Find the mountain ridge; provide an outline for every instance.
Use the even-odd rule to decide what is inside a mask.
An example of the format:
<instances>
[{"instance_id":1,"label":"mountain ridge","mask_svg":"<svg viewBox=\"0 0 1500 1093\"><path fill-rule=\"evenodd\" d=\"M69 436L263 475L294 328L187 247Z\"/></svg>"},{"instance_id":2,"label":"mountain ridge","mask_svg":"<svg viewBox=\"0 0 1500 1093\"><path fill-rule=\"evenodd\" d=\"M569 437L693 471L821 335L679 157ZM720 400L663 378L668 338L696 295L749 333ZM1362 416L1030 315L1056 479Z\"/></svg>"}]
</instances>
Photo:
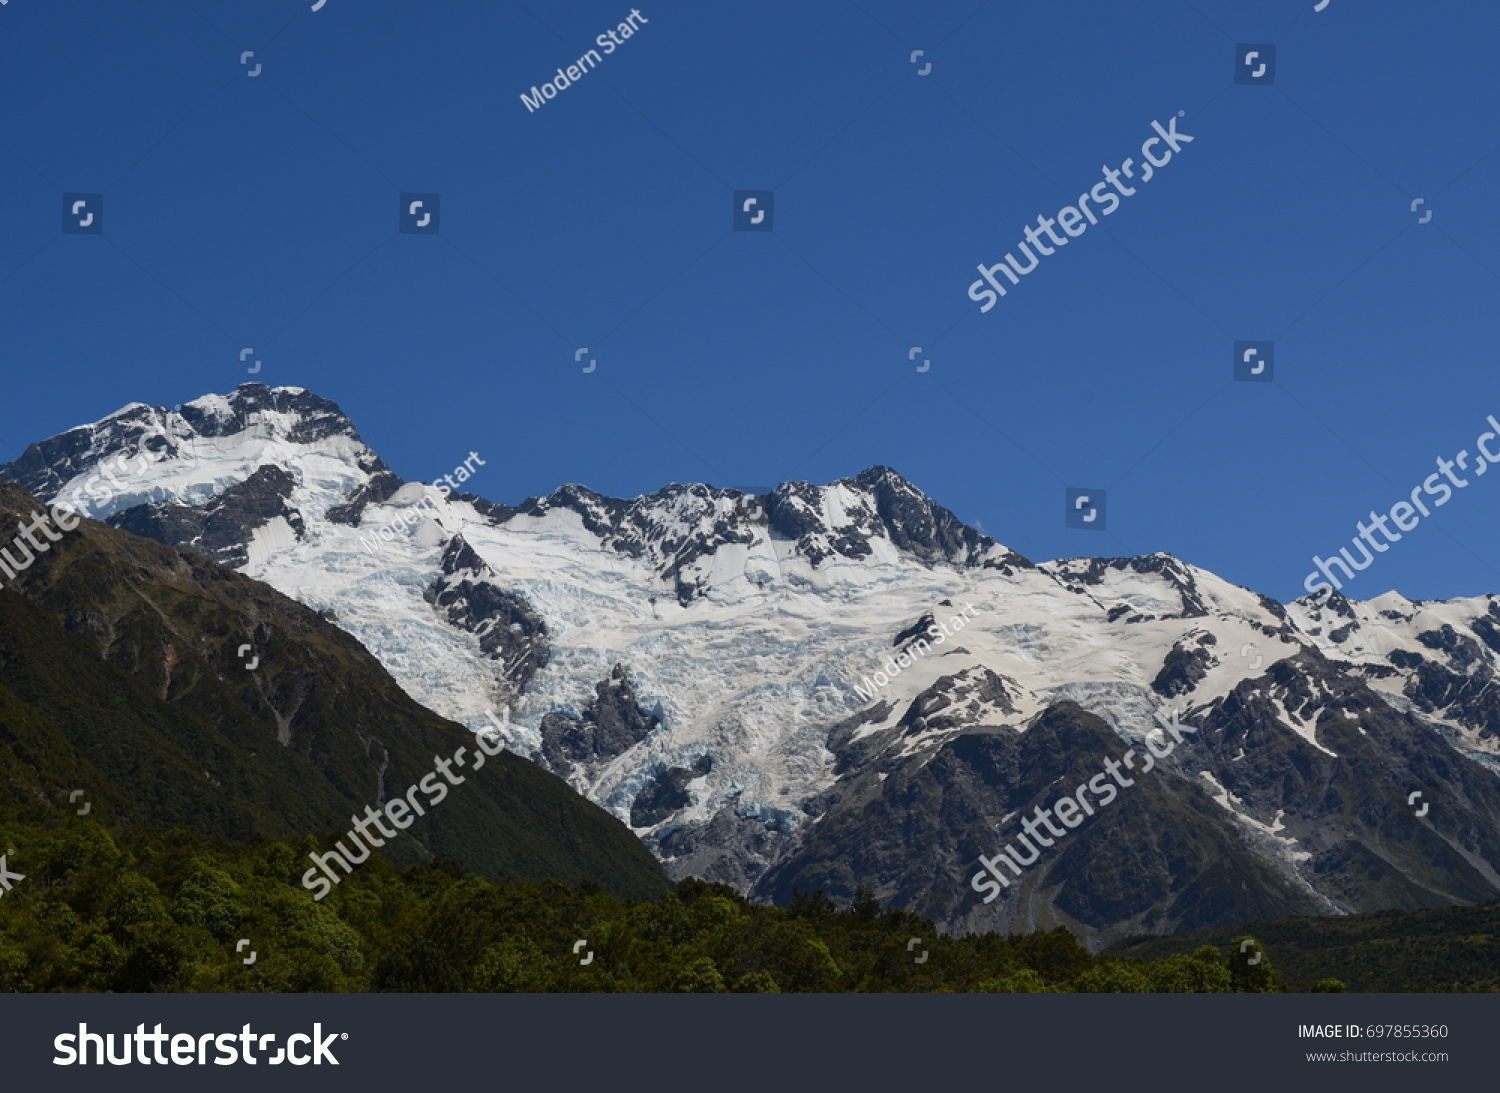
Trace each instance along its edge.
<instances>
[{"instance_id":1,"label":"mountain ridge","mask_svg":"<svg viewBox=\"0 0 1500 1093\"><path fill-rule=\"evenodd\" d=\"M397 478L332 403L299 389L246 385L230 396L204 396L177 413L141 406L33 447L0 474L53 485L56 500L78 497L94 464L136 444L151 466L107 505L107 521L222 559L319 611L330 612L382 660L414 699L479 731L487 709L505 709L510 743L634 828L674 876L703 875L767 900L819 886L844 901L862 887L956 930L1065 922L1097 945L1144 927L1156 932L1224 925L1235 917L1437 905L1500 896L1500 804L1488 788L1500 767L1500 603L1493 596L1418 603L1391 593L1362 602L1334 594L1282 604L1167 554L1032 562L958 519L887 466L824 485L786 482L763 494L678 483L634 499L613 499L573 483L513 506ZM1026 737L1041 726L1098 755L1139 748L1167 709L1201 728L1202 745L1161 763L1161 784L1114 809L1153 831L1134 875L1110 864L1129 849L1115 814L1099 817L992 906L967 889L976 856L998 850L1016 808L1037 803L1037 772L1016 766L1020 754L1056 783L1075 758ZM854 691L925 620L958 602L978 612L959 636L917 658L867 702ZM1420 789L1443 804L1420 818L1405 800ZM1214 894L1232 873L1245 894L1236 901ZM376 528L390 529L377 553L357 545ZM902 811L882 801L907 793Z\"/></svg>"}]
</instances>

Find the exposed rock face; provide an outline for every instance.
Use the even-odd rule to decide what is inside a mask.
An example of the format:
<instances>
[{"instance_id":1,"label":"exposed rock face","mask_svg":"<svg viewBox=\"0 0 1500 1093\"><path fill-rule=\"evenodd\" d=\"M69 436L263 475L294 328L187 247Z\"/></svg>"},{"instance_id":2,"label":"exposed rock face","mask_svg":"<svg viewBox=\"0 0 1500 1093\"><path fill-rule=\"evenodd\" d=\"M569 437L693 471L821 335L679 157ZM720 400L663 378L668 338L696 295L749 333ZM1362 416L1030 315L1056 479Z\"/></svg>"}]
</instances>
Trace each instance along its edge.
<instances>
[{"instance_id":1,"label":"exposed rock face","mask_svg":"<svg viewBox=\"0 0 1500 1093\"><path fill-rule=\"evenodd\" d=\"M548 714L542 723L543 741L541 759L547 768L566 777L577 767L596 768L621 755L648 736L661 723L659 718L642 710L637 695L622 666L616 665L607 678L596 685L594 698L577 718L561 713Z\"/></svg>"},{"instance_id":2,"label":"exposed rock face","mask_svg":"<svg viewBox=\"0 0 1500 1093\"><path fill-rule=\"evenodd\" d=\"M460 535L453 537L444 551L441 563L442 577L428 589L425 597L439 609L449 624L476 635L484 655L504 664L506 677L517 692L547 663L550 653L546 624L522 596L499 587L496 575Z\"/></svg>"},{"instance_id":3,"label":"exposed rock face","mask_svg":"<svg viewBox=\"0 0 1500 1093\"><path fill-rule=\"evenodd\" d=\"M851 900L859 887L960 929L999 927L1024 930L1064 923L1101 945L1133 933L1177 932L1216 922L1392 907L1415 908L1494 899L1500 891L1500 786L1490 772L1455 753L1437 730L1389 709L1365 685L1338 675L1315 652L1274 665L1265 684L1242 683L1234 692L1182 721L1196 727L1152 772L1142 774L1096 817L1058 840L988 908L968 884L981 855L992 855L1021 831L1021 822L1106 769L1105 759L1121 760L1125 748L1110 726L1070 702L1051 707L1021 733L1006 727L967 727L929 753L898 757L869 743L835 791L818 802L818 823L756 885L757 894L778 901L795 889L823 888L837 900ZM1407 786L1442 786L1444 817L1428 824L1411 822ZM1317 725L1313 741L1282 726L1283 709ZM921 703L942 698L955 684L946 678ZM851 734L845 725L830 740L835 748ZM920 857L901 850L912 844L927 848Z\"/></svg>"},{"instance_id":4,"label":"exposed rock face","mask_svg":"<svg viewBox=\"0 0 1500 1093\"><path fill-rule=\"evenodd\" d=\"M359 465L370 476L369 481L356 488L346 501L327 510L326 518L330 521L358 528L367 505L383 503L391 498L405 483L391 472L376 458L368 460L361 459Z\"/></svg>"},{"instance_id":5,"label":"exposed rock face","mask_svg":"<svg viewBox=\"0 0 1500 1093\"><path fill-rule=\"evenodd\" d=\"M172 503L140 505L116 514L107 522L126 531L170 545L187 547L226 566L243 566L248 560L246 528L257 529L277 518L283 519L298 540L306 533L302 514L289 503L295 479L286 471L273 465L262 465L250 477L223 492L198 508Z\"/></svg>"},{"instance_id":6,"label":"exposed rock face","mask_svg":"<svg viewBox=\"0 0 1500 1093\"><path fill-rule=\"evenodd\" d=\"M636 797L631 806L631 827L648 828L662 822L691 804L694 798L688 788L692 782L712 772L712 756L704 755L690 767L670 767L660 772Z\"/></svg>"},{"instance_id":7,"label":"exposed rock face","mask_svg":"<svg viewBox=\"0 0 1500 1093\"><path fill-rule=\"evenodd\" d=\"M1210 632L1194 632L1173 645L1151 687L1155 692L1169 699L1191 692L1197 688L1215 661L1212 649L1218 639Z\"/></svg>"}]
</instances>

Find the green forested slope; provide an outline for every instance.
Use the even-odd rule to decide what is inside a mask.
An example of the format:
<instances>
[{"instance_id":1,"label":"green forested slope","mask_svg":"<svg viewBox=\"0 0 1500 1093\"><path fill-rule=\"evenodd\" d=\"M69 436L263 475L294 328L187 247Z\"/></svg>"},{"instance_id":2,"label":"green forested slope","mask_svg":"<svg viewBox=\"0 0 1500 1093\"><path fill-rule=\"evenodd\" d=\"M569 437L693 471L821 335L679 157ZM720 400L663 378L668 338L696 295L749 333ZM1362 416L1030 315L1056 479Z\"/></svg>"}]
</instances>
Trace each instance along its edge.
<instances>
[{"instance_id":1,"label":"green forested slope","mask_svg":"<svg viewBox=\"0 0 1500 1093\"><path fill-rule=\"evenodd\" d=\"M1239 932L1255 935L1275 957L1290 990L1304 990L1323 977L1339 977L1351 992L1491 992L1500 990L1500 901L1474 905L1407 911L1387 911L1345 916L1301 917L1249 924L1236 931L1203 931L1172 936L1134 939L1111 948L1111 954L1149 960L1191 951L1205 944L1222 945Z\"/></svg>"},{"instance_id":2,"label":"green forested slope","mask_svg":"<svg viewBox=\"0 0 1500 1093\"><path fill-rule=\"evenodd\" d=\"M85 521L0 591L0 818L44 825L87 805L93 818L121 827L183 825L211 837L249 841L343 833L354 815L400 794L432 772L434 759L474 743L471 733L414 703L358 641L308 609L261 584L192 554ZM448 857L485 876L592 881L621 896L645 897L667 889L663 870L628 828L528 761L505 752L491 759L384 851L397 865ZM0 529L40 507L18 487L0 482ZM236 651L247 643L260 662L252 671Z\"/></svg>"}]
</instances>

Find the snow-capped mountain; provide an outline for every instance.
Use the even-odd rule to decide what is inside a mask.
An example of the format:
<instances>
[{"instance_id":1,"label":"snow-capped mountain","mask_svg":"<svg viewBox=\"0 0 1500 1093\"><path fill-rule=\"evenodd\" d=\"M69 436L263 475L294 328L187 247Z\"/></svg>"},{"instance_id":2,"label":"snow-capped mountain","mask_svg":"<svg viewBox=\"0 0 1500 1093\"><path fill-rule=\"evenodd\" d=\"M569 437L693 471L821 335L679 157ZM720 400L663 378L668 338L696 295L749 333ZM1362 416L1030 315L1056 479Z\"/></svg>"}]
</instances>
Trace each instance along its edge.
<instances>
[{"instance_id":1,"label":"snow-capped mountain","mask_svg":"<svg viewBox=\"0 0 1500 1093\"><path fill-rule=\"evenodd\" d=\"M298 388L249 385L169 409L139 404L32 446L0 476L132 532L197 550L323 612L368 647L415 700L476 730L499 723L512 745L630 824L674 874L719 879L767 899L818 886L843 899L861 887L957 929L1070 925L1095 941L1287 914L1437 905L1500 896L1500 601L1490 597L1421 604L1395 596L1282 605L1169 556L1032 563L960 521L892 470L878 467L825 486L790 481L761 496L701 485L672 485L633 501L608 498L575 484L512 507L395 477L334 404ZM978 857L997 853L1029 815L1144 741L1168 710L1198 730L1102 814L1056 845L990 904L971 885Z\"/></svg>"}]
</instances>

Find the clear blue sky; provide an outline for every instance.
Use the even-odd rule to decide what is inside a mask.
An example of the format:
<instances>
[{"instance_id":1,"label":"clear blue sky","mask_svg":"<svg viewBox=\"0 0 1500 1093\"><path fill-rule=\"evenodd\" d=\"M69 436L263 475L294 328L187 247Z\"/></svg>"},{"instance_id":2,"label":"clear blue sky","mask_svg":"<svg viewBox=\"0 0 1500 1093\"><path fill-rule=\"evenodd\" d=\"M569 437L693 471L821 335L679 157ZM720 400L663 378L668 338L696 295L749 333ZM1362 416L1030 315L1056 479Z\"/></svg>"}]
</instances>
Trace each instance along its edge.
<instances>
[{"instance_id":1,"label":"clear blue sky","mask_svg":"<svg viewBox=\"0 0 1500 1093\"><path fill-rule=\"evenodd\" d=\"M534 114L519 101L631 12L616 0L329 0L315 13L309 0L12 0L0 9L0 456L134 400L171 405L251 379L304 386L338 402L400 475L432 479L476 449L488 463L470 485L508 503L571 480L626 497L678 480L751 487L797 477L823 483L878 463L895 467L960 516L1031 558L1166 551L1282 599L1298 595L1312 555L1338 551L1371 508L1384 512L1500 415L1494 326L1500 294L1500 130L1494 0L1415 5L1386 0L1149 0L1048 3L647 0L639 32ZM1477 480L1375 562L1348 591L1438 597L1500 590L1500 475ZM1040 214L1055 216L1181 110L1178 128L1196 139L1106 220L1057 251L986 315L966 296L977 262L996 263ZM1065 487L1109 488L1104 534L1064 526ZM105 193L103 235L60 234L63 192ZM1274 383L1232 381L1233 340L1275 339ZM440 235L397 233L400 193L441 193ZM774 232L731 231L732 192L774 190ZM1274 86L1233 83L1239 42L1277 44ZM253 378L238 359L247 346L265 363Z\"/></svg>"}]
</instances>

